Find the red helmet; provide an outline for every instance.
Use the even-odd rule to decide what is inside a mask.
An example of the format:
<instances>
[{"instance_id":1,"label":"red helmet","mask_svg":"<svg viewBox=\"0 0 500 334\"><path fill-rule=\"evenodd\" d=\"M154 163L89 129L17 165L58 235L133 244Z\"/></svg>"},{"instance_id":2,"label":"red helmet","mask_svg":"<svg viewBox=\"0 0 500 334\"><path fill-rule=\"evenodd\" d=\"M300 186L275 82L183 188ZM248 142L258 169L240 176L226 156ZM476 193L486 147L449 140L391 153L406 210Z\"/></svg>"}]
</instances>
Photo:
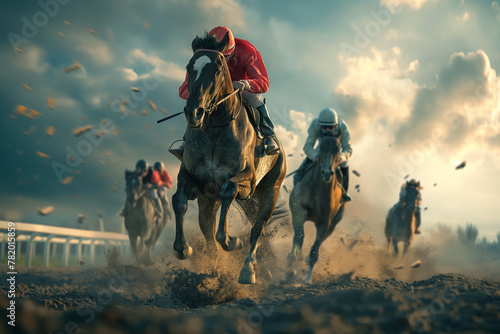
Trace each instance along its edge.
<instances>
[{"instance_id":1,"label":"red helmet","mask_svg":"<svg viewBox=\"0 0 500 334\"><path fill-rule=\"evenodd\" d=\"M225 55L230 55L233 51L235 47L235 42L234 37L230 29L225 26L218 26L214 28L209 32L209 35L213 35L217 38L220 43L226 34L227 33L229 33L229 41L228 45L226 49L223 53Z\"/></svg>"}]
</instances>

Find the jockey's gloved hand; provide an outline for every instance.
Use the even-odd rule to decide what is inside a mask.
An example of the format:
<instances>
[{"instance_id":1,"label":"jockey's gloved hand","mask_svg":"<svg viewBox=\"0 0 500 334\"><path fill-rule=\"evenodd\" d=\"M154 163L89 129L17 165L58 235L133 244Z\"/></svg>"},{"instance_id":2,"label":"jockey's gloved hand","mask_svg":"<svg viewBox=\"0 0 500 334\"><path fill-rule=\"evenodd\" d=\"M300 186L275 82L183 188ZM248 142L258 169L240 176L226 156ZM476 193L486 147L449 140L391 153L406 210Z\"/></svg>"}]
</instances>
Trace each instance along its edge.
<instances>
[{"instance_id":1,"label":"jockey's gloved hand","mask_svg":"<svg viewBox=\"0 0 500 334\"><path fill-rule=\"evenodd\" d=\"M248 90L250 89L250 85L249 85L248 81L244 80L239 80L241 81L233 81L233 88L236 89Z\"/></svg>"}]
</instances>

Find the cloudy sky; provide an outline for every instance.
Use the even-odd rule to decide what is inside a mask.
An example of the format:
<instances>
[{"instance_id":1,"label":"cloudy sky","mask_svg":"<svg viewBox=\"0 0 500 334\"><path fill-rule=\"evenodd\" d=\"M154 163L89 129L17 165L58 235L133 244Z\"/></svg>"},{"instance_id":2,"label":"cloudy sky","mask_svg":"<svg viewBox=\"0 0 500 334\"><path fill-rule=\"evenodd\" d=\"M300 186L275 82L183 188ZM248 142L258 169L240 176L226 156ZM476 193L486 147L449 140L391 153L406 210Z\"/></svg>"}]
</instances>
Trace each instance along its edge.
<instances>
[{"instance_id":1,"label":"cloudy sky","mask_svg":"<svg viewBox=\"0 0 500 334\"><path fill-rule=\"evenodd\" d=\"M359 218L381 231L386 213L398 198L399 187L407 175L422 181L424 202L423 233L439 223L454 227L471 222L479 227L480 235L493 239L500 228L499 188L500 184L500 83L497 72L500 66L500 4L491 1L413 0L324 1L206 0L126 0L118 1L46 0L27 2L8 0L1 3L0 80L2 175L0 181L0 219L75 227L77 214L85 214L88 229L95 223L97 210L103 210L107 229L120 230L120 219L115 216L124 199L124 171L142 157L152 163L162 159L175 179L180 163L166 151L172 142L182 137L186 123L182 116L158 126L157 119L182 110L184 101L177 96L191 52L190 45L194 37L217 25L228 25L236 36L251 41L262 54L271 82L266 98L278 135L287 151L289 173L298 167L308 125L325 106L333 107L350 127L354 152L350 164L361 176L351 176L351 192L354 199L349 217ZM54 205L54 211L49 216L40 216L36 209ZM73 134L74 129L91 125L92 130L78 137ZM468 163L464 169L454 170L463 159ZM131 86L141 88L141 93L131 92ZM352 188L360 184L359 194Z\"/></svg>"}]
</instances>

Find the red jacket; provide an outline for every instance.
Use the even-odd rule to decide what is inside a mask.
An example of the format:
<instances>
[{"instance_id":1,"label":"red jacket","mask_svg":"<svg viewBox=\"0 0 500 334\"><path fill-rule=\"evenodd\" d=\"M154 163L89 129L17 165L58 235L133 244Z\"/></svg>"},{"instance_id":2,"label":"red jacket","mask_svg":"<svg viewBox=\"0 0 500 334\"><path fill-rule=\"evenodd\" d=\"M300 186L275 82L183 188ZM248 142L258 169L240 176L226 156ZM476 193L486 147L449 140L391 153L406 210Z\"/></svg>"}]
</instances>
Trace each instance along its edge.
<instances>
[{"instance_id":1,"label":"red jacket","mask_svg":"<svg viewBox=\"0 0 500 334\"><path fill-rule=\"evenodd\" d=\"M251 43L243 39L235 38L235 50L232 58L228 59L228 65L232 81L246 80L250 85L249 93L265 93L269 87L269 80L266 68L259 52ZM187 73L185 79L179 90L179 96L184 99L188 99L189 95L187 84Z\"/></svg>"},{"instance_id":2,"label":"red jacket","mask_svg":"<svg viewBox=\"0 0 500 334\"><path fill-rule=\"evenodd\" d=\"M170 175L166 170L162 170L160 174L157 170L153 170L153 172L151 176L151 183L156 185L168 187L166 188L172 188L172 179Z\"/></svg>"},{"instance_id":3,"label":"red jacket","mask_svg":"<svg viewBox=\"0 0 500 334\"><path fill-rule=\"evenodd\" d=\"M172 188L172 179L170 174L164 169L163 169L160 175L161 181L162 181L162 185L168 188Z\"/></svg>"}]
</instances>

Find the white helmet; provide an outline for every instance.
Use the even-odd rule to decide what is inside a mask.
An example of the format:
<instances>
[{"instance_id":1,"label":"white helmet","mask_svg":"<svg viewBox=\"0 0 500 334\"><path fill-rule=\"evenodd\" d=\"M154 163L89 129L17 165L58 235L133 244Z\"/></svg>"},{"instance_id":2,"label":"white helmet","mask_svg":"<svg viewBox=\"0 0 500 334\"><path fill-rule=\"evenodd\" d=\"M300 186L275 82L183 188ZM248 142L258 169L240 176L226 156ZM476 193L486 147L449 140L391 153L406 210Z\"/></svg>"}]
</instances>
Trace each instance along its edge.
<instances>
[{"instance_id":1,"label":"white helmet","mask_svg":"<svg viewBox=\"0 0 500 334\"><path fill-rule=\"evenodd\" d=\"M331 108L326 108L321 111L319 115L318 120L320 126L333 126L337 125L338 121L338 116L335 110Z\"/></svg>"}]
</instances>

